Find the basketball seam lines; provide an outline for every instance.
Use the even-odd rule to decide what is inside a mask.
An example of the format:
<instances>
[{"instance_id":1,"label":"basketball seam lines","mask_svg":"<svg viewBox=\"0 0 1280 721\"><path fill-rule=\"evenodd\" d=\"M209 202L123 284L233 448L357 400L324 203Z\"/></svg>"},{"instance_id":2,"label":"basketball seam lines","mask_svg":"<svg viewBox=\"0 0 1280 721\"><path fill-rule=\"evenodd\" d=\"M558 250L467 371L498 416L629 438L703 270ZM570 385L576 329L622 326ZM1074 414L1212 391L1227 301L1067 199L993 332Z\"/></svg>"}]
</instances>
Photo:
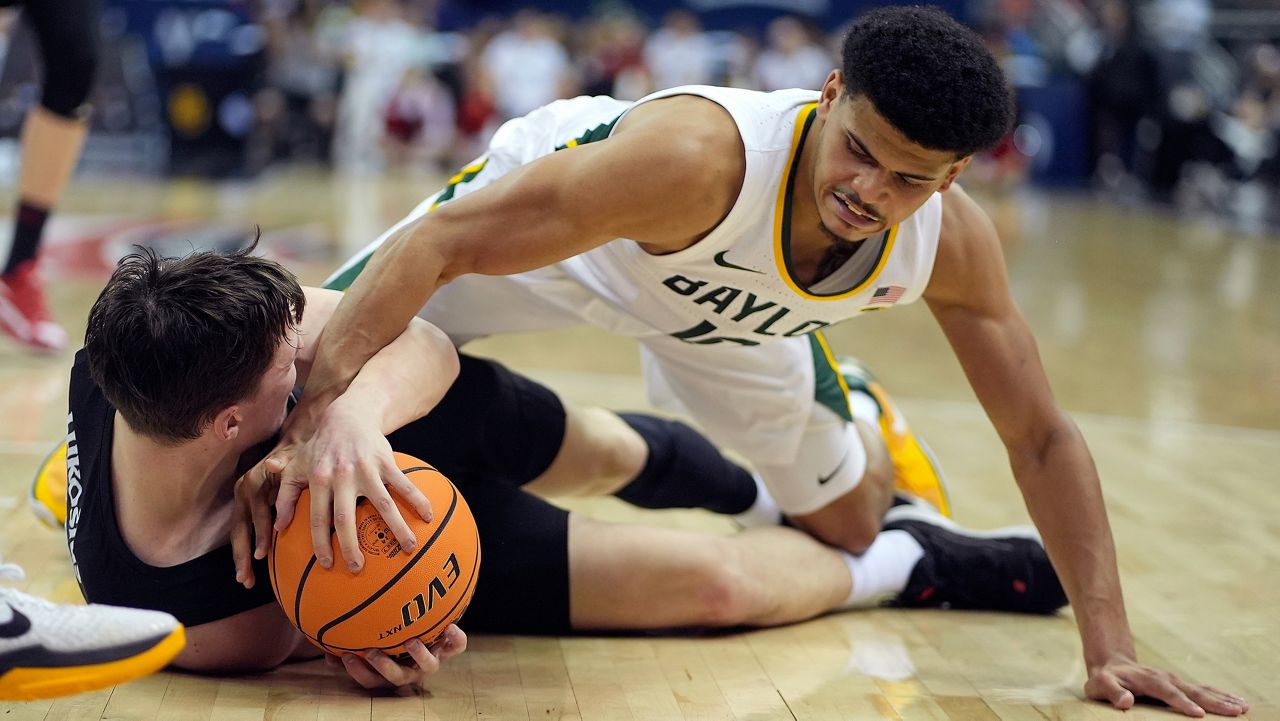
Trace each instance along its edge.
<instances>
[{"instance_id":1,"label":"basketball seam lines","mask_svg":"<svg viewBox=\"0 0 1280 721\"><path fill-rule=\"evenodd\" d=\"M458 498L458 490L450 483L451 489L453 493L449 509L436 530L410 562L406 563L404 567L374 594L348 612L324 625L317 633L316 640L321 643L324 636L329 630L360 612L394 585L422 559L426 552L447 526L457 506ZM314 555L312 561L308 566L307 573L315 562ZM300 583L299 603L301 599L301 585ZM424 470L424 468L416 468L411 470Z\"/></svg>"},{"instance_id":2,"label":"basketball seam lines","mask_svg":"<svg viewBox=\"0 0 1280 721\"><path fill-rule=\"evenodd\" d=\"M467 581L468 586L473 585L479 565L481 551L479 541L479 535L477 530L475 541L476 554L471 564L471 574ZM415 638L425 637L441 625L447 619L451 617L453 613L462 602L462 598L460 597L442 620L418 634ZM367 649L361 649L342 647L327 643L326 648L348 651L362 651ZM402 645L400 643L375 648L384 651Z\"/></svg>"},{"instance_id":3,"label":"basketball seam lines","mask_svg":"<svg viewBox=\"0 0 1280 721\"><path fill-rule=\"evenodd\" d=\"M303 627L300 616L300 610L305 583L310 573L317 562L317 557L313 554L299 580L295 599L294 622L300 631Z\"/></svg>"}]
</instances>

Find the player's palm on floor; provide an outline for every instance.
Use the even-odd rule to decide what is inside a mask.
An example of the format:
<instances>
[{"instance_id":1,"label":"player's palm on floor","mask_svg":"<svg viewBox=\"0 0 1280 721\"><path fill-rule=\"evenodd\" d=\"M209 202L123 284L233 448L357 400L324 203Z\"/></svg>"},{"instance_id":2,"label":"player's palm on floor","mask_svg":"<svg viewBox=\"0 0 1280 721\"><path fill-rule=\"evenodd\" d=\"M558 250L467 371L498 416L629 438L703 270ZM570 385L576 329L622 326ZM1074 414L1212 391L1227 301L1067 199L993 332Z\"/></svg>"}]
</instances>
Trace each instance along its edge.
<instances>
[{"instance_id":1,"label":"player's palm on floor","mask_svg":"<svg viewBox=\"0 0 1280 721\"><path fill-rule=\"evenodd\" d=\"M1188 716L1203 717L1206 712L1226 716L1238 716L1248 711L1249 705L1244 699L1213 687L1187 682L1168 672L1141 664L1133 660L1122 659L1113 661L1091 670L1084 690L1090 699L1108 702L1117 708L1124 710L1131 708L1140 697L1155 699Z\"/></svg>"}]
</instances>

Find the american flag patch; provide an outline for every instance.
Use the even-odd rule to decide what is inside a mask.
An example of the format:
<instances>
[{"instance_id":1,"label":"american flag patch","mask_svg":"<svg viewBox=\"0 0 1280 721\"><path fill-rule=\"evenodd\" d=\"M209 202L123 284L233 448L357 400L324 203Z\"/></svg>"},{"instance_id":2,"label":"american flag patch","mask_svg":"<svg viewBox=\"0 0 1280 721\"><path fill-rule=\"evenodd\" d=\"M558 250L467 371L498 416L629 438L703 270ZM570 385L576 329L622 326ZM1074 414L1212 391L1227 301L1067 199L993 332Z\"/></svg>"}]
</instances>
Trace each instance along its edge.
<instances>
[{"instance_id":1,"label":"american flag patch","mask_svg":"<svg viewBox=\"0 0 1280 721\"><path fill-rule=\"evenodd\" d=\"M867 306L886 306L895 304L905 293L906 287L895 285L884 287L879 287L873 294Z\"/></svg>"}]
</instances>

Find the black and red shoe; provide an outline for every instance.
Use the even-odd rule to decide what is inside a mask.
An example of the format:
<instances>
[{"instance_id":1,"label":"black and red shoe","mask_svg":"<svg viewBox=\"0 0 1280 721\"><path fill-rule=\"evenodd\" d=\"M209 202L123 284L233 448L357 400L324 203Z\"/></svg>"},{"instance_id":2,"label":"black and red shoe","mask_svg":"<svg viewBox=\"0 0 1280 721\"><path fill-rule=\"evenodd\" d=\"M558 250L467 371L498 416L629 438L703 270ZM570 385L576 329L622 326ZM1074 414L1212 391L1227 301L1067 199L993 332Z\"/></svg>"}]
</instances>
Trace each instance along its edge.
<instances>
[{"instance_id":1,"label":"black and red shoe","mask_svg":"<svg viewBox=\"0 0 1280 721\"><path fill-rule=\"evenodd\" d=\"M886 605L909 608L944 608L1042 614L1050 614L1065 606L1068 600L1038 534L1030 527L1013 527L987 531L974 531L963 528L933 511L912 505L900 505L889 509L882 530L901 530L910 534L924 548L924 555L913 569L906 588Z\"/></svg>"}]
</instances>

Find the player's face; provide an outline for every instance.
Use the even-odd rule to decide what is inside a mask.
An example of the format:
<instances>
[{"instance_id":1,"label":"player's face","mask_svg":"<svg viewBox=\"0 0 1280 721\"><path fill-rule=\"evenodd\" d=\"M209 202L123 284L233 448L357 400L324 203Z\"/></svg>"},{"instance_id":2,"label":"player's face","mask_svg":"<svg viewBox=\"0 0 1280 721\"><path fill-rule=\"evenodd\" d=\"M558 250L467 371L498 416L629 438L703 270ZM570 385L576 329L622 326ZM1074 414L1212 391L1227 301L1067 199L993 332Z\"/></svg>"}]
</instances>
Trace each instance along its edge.
<instances>
[{"instance_id":1,"label":"player's face","mask_svg":"<svg viewBox=\"0 0 1280 721\"><path fill-rule=\"evenodd\" d=\"M858 240L873 236L902 221L921 206L934 192L947 189L970 158L957 159L951 152L927 149L909 140L885 120L865 96L851 97L844 92L840 71L833 71L824 87L817 118L824 122L817 139L820 144L814 160L813 185L822 225L831 235L847 240Z\"/></svg>"},{"instance_id":2,"label":"player's face","mask_svg":"<svg viewBox=\"0 0 1280 721\"><path fill-rule=\"evenodd\" d=\"M296 360L300 343L296 330L291 328L278 343L275 355L253 396L241 404L245 425L244 432L248 434L248 440L252 444L267 440L281 428L286 417L288 399L296 381Z\"/></svg>"}]
</instances>

